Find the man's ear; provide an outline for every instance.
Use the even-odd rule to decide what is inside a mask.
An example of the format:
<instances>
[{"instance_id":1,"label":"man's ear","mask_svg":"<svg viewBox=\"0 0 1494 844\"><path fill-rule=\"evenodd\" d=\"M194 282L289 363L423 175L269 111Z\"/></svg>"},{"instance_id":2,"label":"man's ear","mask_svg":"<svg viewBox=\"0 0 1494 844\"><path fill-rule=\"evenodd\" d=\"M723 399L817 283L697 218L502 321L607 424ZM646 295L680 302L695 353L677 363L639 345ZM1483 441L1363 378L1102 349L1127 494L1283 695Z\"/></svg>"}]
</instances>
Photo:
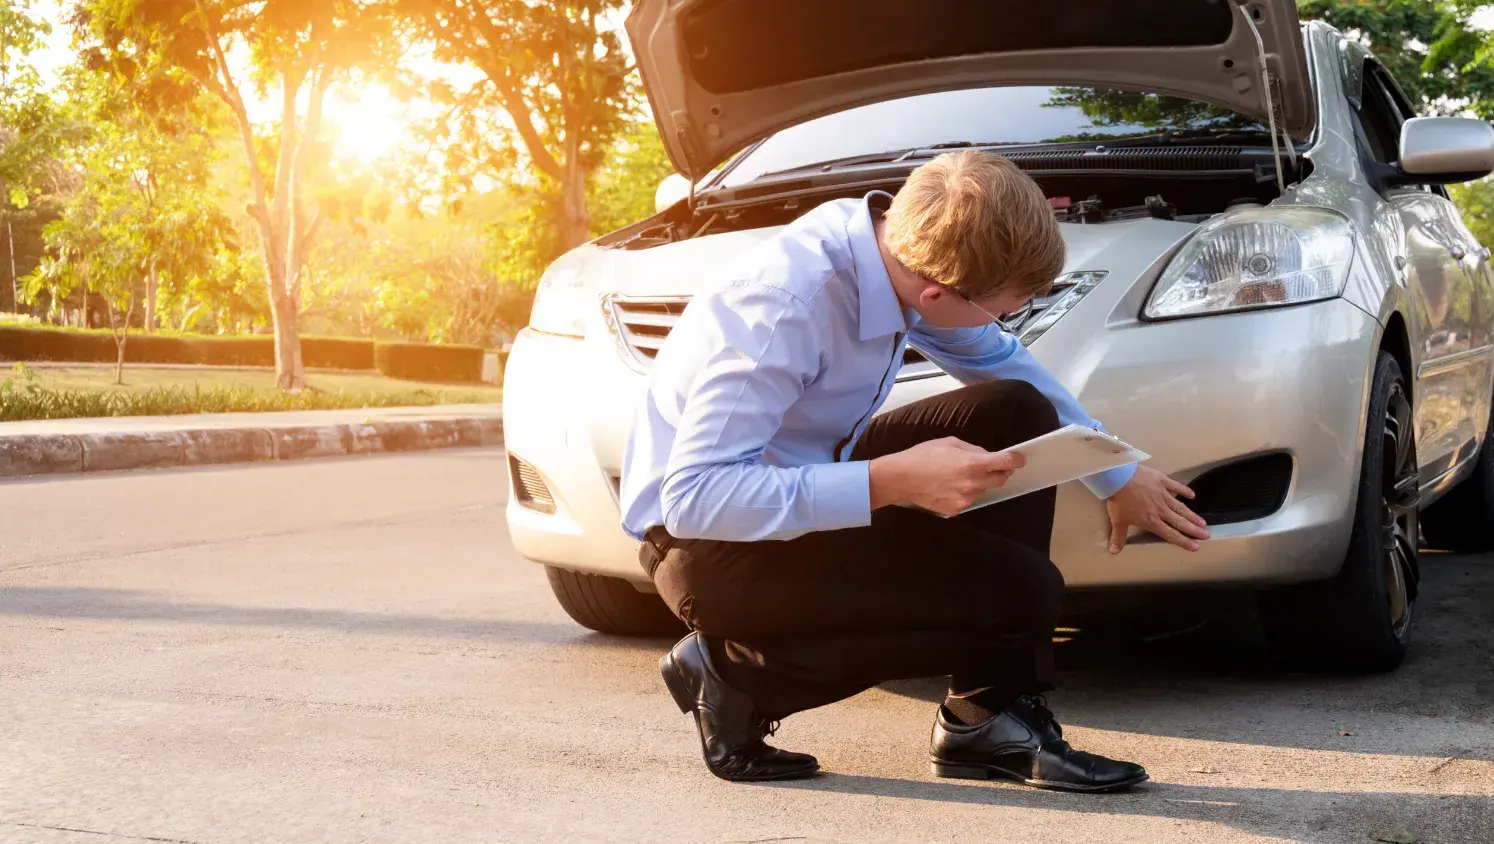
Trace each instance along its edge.
<instances>
[{"instance_id":1,"label":"man's ear","mask_svg":"<svg viewBox=\"0 0 1494 844\"><path fill-rule=\"evenodd\" d=\"M941 303L943 299L951 295L950 291L938 284L926 282L920 293L919 300L921 306L926 307L931 307L936 306Z\"/></svg>"}]
</instances>

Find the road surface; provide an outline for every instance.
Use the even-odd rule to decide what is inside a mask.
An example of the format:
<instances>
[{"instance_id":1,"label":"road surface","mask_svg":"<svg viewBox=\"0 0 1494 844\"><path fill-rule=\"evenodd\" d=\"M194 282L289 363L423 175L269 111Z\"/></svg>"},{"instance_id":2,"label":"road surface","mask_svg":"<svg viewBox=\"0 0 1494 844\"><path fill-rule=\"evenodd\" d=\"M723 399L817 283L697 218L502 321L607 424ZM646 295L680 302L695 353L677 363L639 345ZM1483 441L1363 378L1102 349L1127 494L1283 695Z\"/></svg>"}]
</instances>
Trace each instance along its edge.
<instances>
[{"instance_id":1,"label":"road surface","mask_svg":"<svg viewBox=\"0 0 1494 844\"><path fill-rule=\"evenodd\" d=\"M688 721L669 702L654 665L669 642L620 640L576 628L551 601L542 569L517 559L504 533L502 452L487 450L87 476L0 485L0 843L105 844L116 842L899 842L1256 842L1494 842L1494 558L1428 557L1414 652L1399 673L1368 678L1282 675L1263 660L1247 617L1217 616L1200 628L1146 641L1130 627L1083 629L1060 652L1063 688L1052 700L1075 745L1145 763L1155 781L1130 795L1076 796L930 777L925 753L936 682L897 683L785 722L780 744L816 754L829 774L801 784L730 785L705 774Z\"/></svg>"}]
</instances>

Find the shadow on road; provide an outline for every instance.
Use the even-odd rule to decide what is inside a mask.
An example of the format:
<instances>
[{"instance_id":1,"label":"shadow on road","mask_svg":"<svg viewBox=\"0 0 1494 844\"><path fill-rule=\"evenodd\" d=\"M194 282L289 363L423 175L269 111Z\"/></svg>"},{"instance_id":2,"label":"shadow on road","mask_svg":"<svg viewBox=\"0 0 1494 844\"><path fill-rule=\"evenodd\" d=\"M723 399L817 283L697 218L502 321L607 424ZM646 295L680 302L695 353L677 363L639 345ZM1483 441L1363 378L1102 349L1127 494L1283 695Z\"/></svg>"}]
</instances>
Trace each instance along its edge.
<instances>
[{"instance_id":1,"label":"shadow on road","mask_svg":"<svg viewBox=\"0 0 1494 844\"><path fill-rule=\"evenodd\" d=\"M1494 716L1489 705L1494 699L1494 564L1479 558L1435 556L1426 559L1421 606L1411 654L1400 671L1370 676L1287 674L1268 661L1252 615L1222 614L1195 621L1181 616L1172 627L1148 615L1143 623L1121 619L1067 633L1059 647L1060 690L1052 699L1064 723L1112 731L1317 750L1494 760ZM238 627L326 630L397 636L468 638L504 644L554 645L661 654L670 642L593 634L567 622L385 613L324 608L280 607L170 601L157 593L115 589L50 587L0 588L0 616L208 624ZM1470 735L1420 731L1392 738L1368 734L1349 741L1337 732L1365 714L1452 720L1478 728ZM943 684L935 679L884 683L884 691L932 702L942 699Z\"/></svg>"},{"instance_id":2,"label":"shadow on road","mask_svg":"<svg viewBox=\"0 0 1494 844\"><path fill-rule=\"evenodd\" d=\"M157 593L118 589L70 587L7 587L0 590L0 616L26 616L57 619L191 623L246 627L338 631L395 636L471 638L507 644L579 644L593 647L664 652L672 642L652 639L636 639L592 633L570 623L535 620L488 619L323 609L186 602L162 600Z\"/></svg>"},{"instance_id":3,"label":"shadow on road","mask_svg":"<svg viewBox=\"0 0 1494 844\"><path fill-rule=\"evenodd\" d=\"M1041 810L1142 816L1217 823L1257 835L1300 841L1302 815L1321 811L1324 796L1333 803L1333 818L1323 817L1320 840L1338 840L1351 830L1334 827L1349 820L1358 829L1403 835L1411 815L1420 841L1486 843L1489 830L1494 829L1494 801L1485 796L1423 794L1392 792L1350 792L1328 793L1287 789L1215 787L1150 783L1127 793L1108 795L1080 795L1037 791L1020 787L940 781L908 780L831 773L806 781L770 784L761 787L792 789ZM1351 838L1363 841L1362 833Z\"/></svg>"},{"instance_id":4,"label":"shadow on road","mask_svg":"<svg viewBox=\"0 0 1494 844\"><path fill-rule=\"evenodd\" d=\"M1154 607L1130 619L1110 619L1063 633L1058 649L1060 688L1051 698L1063 722L1106 730L1330 751L1494 760L1494 573L1494 559L1435 555L1423 559L1422 593L1409 656L1398 671L1376 675L1288 673L1269 658L1255 616L1247 610L1192 616L1173 607ZM1360 720L1393 717L1447 719L1476 728L1471 734L1418 730L1398 735L1339 735L1339 729L1354 731ZM884 683L884 691L935 703L943 698L944 684L931 679Z\"/></svg>"}]
</instances>

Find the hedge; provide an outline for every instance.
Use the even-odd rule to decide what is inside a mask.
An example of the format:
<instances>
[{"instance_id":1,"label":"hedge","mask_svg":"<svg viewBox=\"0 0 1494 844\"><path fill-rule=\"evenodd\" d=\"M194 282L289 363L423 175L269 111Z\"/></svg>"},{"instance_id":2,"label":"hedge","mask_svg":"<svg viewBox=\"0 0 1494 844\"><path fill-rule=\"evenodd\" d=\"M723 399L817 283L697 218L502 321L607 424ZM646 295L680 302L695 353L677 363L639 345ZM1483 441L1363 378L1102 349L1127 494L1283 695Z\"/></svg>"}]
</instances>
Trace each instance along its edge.
<instances>
[{"instance_id":1,"label":"hedge","mask_svg":"<svg viewBox=\"0 0 1494 844\"><path fill-rule=\"evenodd\" d=\"M301 341L304 363L307 367L352 370L376 370L391 377L411 380L480 383L484 350L477 346L439 345L417 343L379 342L370 339L302 336ZM126 362L139 364L162 363L214 366L274 366L274 341L271 335L223 336L131 333L126 345ZM112 333L104 330L0 325L0 360L114 363L118 357Z\"/></svg>"},{"instance_id":2,"label":"hedge","mask_svg":"<svg viewBox=\"0 0 1494 844\"><path fill-rule=\"evenodd\" d=\"M404 379L475 383L481 381L484 348L477 346L453 345L438 345L417 343L379 342L375 348L375 361L377 370L388 377Z\"/></svg>"},{"instance_id":3,"label":"hedge","mask_svg":"<svg viewBox=\"0 0 1494 844\"><path fill-rule=\"evenodd\" d=\"M132 333L126 344L126 361L130 363L164 363L218 366L274 366L274 340L270 335L229 336L172 335ZM115 362L118 350L109 331L34 327L0 326L0 359L28 361L77 362ZM304 362L307 367L359 370L374 370L374 340L308 336L301 339Z\"/></svg>"}]
</instances>

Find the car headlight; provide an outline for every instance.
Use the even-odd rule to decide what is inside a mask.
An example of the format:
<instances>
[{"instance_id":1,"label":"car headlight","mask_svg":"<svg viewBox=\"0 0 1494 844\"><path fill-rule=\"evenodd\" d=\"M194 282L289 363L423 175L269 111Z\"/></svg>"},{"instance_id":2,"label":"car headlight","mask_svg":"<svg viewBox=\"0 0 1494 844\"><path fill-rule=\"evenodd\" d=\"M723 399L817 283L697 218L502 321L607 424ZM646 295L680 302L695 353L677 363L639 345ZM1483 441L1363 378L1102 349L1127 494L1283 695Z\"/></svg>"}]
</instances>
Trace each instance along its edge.
<instances>
[{"instance_id":1,"label":"car headlight","mask_svg":"<svg viewBox=\"0 0 1494 844\"><path fill-rule=\"evenodd\" d=\"M1353 227L1344 216L1328 209L1311 207L1255 208L1225 215L1206 222L1183 247L1162 274L1143 311L1148 318L1173 318L1292 304L1338 297L1345 288L1353 252Z\"/></svg>"},{"instance_id":2,"label":"car headlight","mask_svg":"<svg viewBox=\"0 0 1494 844\"><path fill-rule=\"evenodd\" d=\"M546 333L576 337L584 336L585 317L589 309L595 306L596 296L583 271L584 264L562 258L544 273L536 289L529 324L532 329Z\"/></svg>"}]
</instances>

